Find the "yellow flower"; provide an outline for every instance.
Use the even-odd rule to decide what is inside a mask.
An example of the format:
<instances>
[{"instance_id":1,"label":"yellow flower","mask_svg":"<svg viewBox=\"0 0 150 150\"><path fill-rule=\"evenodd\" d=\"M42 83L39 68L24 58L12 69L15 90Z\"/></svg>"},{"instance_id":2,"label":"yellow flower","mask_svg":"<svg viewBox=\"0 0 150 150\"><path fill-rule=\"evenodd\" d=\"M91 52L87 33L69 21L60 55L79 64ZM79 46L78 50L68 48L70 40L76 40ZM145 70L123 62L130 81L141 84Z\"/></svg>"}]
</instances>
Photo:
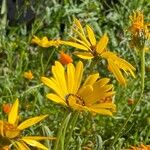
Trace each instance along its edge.
<instances>
[{"instance_id":1,"label":"yellow flower","mask_svg":"<svg viewBox=\"0 0 150 150\"><path fill-rule=\"evenodd\" d=\"M31 42L32 43L38 44L40 46L46 48L53 46L57 47L58 46L61 44L61 40L57 39L58 40L48 40L48 38L46 37L41 38L43 39L39 39L37 36L33 36L33 38Z\"/></svg>"},{"instance_id":2,"label":"yellow flower","mask_svg":"<svg viewBox=\"0 0 150 150\"><path fill-rule=\"evenodd\" d=\"M131 146L131 149L129 150L150 150L150 145L144 145L142 143L140 147L137 147Z\"/></svg>"},{"instance_id":3,"label":"yellow flower","mask_svg":"<svg viewBox=\"0 0 150 150\"><path fill-rule=\"evenodd\" d=\"M106 101L102 101L102 99L106 99L107 97L111 97L114 95L113 86L112 84L108 84L109 80L110 79L106 78L99 79L99 74L94 74L87 77L87 78L81 86L83 71L83 64L82 62L78 62L76 66L76 67L71 63L68 64L65 72L65 69L60 62L56 61L54 66L52 66L52 69L53 77L47 78L48 77L43 77L41 78L42 82L54 91L54 93L51 93L47 94L47 98L55 102L72 108L76 110L87 110L91 112L97 113L105 115L112 115L112 112L116 111L115 110L115 104L112 103L112 100L108 102Z\"/></svg>"},{"instance_id":4,"label":"yellow flower","mask_svg":"<svg viewBox=\"0 0 150 150\"><path fill-rule=\"evenodd\" d=\"M149 38L150 36L149 29L148 31L148 26L150 26L150 23L145 23L144 20L144 16L142 12L140 11L133 11L133 16L129 16L129 17L132 22L130 29L130 30L134 37L139 37L144 35L145 38Z\"/></svg>"},{"instance_id":5,"label":"yellow flower","mask_svg":"<svg viewBox=\"0 0 150 150\"><path fill-rule=\"evenodd\" d=\"M23 76L27 79L32 80L34 77L31 71L29 70L28 72L24 72L24 75Z\"/></svg>"},{"instance_id":6,"label":"yellow flower","mask_svg":"<svg viewBox=\"0 0 150 150\"><path fill-rule=\"evenodd\" d=\"M61 42L66 45L68 45L79 49L81 50L74 53L79 57L83 59L90 59L94 57L98 57L104 58L107 60L108 64L108 68L114 75L119 82L124 85L126 84L126 80L122 72L122 71L126 73L124 74L130 74L134 77L135 77L134 74L135 69L131 64L124 60L125 59L120 58L112 52L109 52L106 48L109 40L107 35L106 32L98 42L97 43L94 32L90 26L88 25L86 25L86 33L84 30L79 20L75 19L75 27L77 28L73 28L73 31L78 35L79 39L78 39L74 37L71 38L75 41L65 41Z\"/></svg>"},{"instance_id":7,"label":"yellow flower","mask_svg":"<svg viewBox=\"0 0 150 150\"><path fill-rule=\"evenodd\" d=\"M47 117L47 115L43 115L36 117L31 118L24 121L18 125L18 114L19 100L17 99L12 106L11 110L8 115L8 121L0 120L0 140L5 141L8 143L11 143L6 147L11 147L12 145L18 150L30 150L30 147L29 149L28 145L39 148L45 150L49 150L45 146L38 142L40 140L49 139L48 137L36 136L23 136L20 134L24 131L23 130L39 122ZM4 144L4 148L7 146L5 145Z\"/></svg>"}]
</instances>

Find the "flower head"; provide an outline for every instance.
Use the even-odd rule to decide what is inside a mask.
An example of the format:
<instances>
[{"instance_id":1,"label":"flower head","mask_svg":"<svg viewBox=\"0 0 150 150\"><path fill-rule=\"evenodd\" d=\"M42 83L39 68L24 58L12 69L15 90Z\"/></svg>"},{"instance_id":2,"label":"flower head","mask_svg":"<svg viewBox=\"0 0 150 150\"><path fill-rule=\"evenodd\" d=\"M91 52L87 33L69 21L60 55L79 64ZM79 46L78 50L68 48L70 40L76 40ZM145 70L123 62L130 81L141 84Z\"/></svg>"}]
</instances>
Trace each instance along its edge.
<instances>
[{"instance_id":1,"label":"flower head","mask_svg":"<svg viewBox=\"0 0 150 150\"><path fill-rule=\"evenodd\" d=\"M31 71L29 70L28 72L24 72L24 75L23 75L26 79L31 80L34 78L34 77Z\"/></svg>"},{"instance_id":2,"label":"flower head","mask_svg":"<svg viewBox=\"0 0 150 150\"><path fill-rule=\"evenodd\" d=\"M101 100L114 95L113 86L112 84L108 84L109 80L110 79L106 78L99 79L99 74L94 74L87 77L87 78L81 86L83 71L83 64L82 62L78 62L76 66L76 67L71 63L68 64L66 68L67 68L66 72L65 69L62 65L62 64L56 61L54 66L52 66L52 69L53 77L47 78L48 77L43 77L41 78L42 82L54 91L54 93L51 93L47 94L47 98L57 103L59 103L65 106L67 106L77 110L88 110L88 111L106 115L112 115L112 112L116 111L115 110L115 106L112 102L112 100L108 102L102 101Z\"/></svg>"},{"instance_id":3,"label":"flower head","mask_svg":"<svg viewBox=\"0 0 150 150\"><path fill-rule=\"evenodd\" d=\"M58 40L48 40L48 38L46 37L41 38L41 39L36 36L34 36L31 42L32 43L38 44L40 46L46 48L53 46L57 47L58 46L61 44L61 40L57 39Z\"/></svg>"},{"instance_id":4,"label":"flower head","mask_svg":"<svg viewBox=\"0 0 150 150\"><path fill-rule=\"evenodd\" d=\"M98 42L97 43L96 38L94 32L90 26L86 24L86 28L85 32L79 20L75 19L75 28L73 28L73 30L77 35L79 38L72 37L73 41L63 41L63 44L68 45L81 50L74 53L79 57L83 59L90 59L94 57L100 57L106 59L108 63L108 68L114 75L119 82L124 85L126 84L126 80L124 74L121 72L125 72L125 74L130 74L134 77L135 77L134 74L135 68L129 63L123 59L118 57L117 55L112 52L108 51L107 48L108 40L109 40L107 35L106 32Z\"/></svg>"},{"instance_id":5,"label":"flower head","mask_svg":"<svg viewBox=\"0 0 150 150\"><path fill-rule=\"evenodd\" d=\"M9 113L11 109L12 105L13 104L8 103L3 105L3 109L4 113Z\"/></svg>"},{"instance_id":6,"label":"flower head","mask_svg":"<svg viewBox=\"0 0 150 150\"><path fill-rule=\"evenodd\" d=\"M144 20L144 16L142 12L140 11L133 11L133 15L131 16L129 16L129 17L131 21L131 25L129 29L130 33L131 31L132 37L131 46L132 46L138 49L144 49L145 47L145 41L150 38L150 32L148 28L149 26L150 28L150 23L145 23Z\"/></svg>"},{"instance_id":7,"label":"flower head","mask_svg":"<svg viewBox=\"0 0 150 150\"><path fill-rule=\"evenodd\" d=\"M128 17L130 18L130 19L132 23L130 29L131 33L135 36L141 36L139 35L144 34L145 38L148 38L150 34L148 28L149 25L150 27L150 23L145 23L144 20L144 16L142 12L140 11L133 11L133 15Z\"/></svg>"},{"instance_id":8,"label":"flower head","mask_svg":"<svg viewBox=\"0 0 150 150\"><path fill-rule=\"evenodd\" d=\"M131 146L131 149L129 150L150 150L150 145L147 145L141 144L140 147L137 147Z\"/></svg>"},{"instance_id":9,"label":"flower head","mask_svg":"<svg viewBox=\"0 0 150 150\"><path fill-rule=\"evenodd\" d=\"M60 56L59 61L62 63L60 64L66 65L73 62L73 60L69 55L64 53L65 52L61 52L59 58Z\"/></svg>"},{"instance_id":10,"label":"flower head","mask_svg":"<svg viewBox=\"0 0 150 150\"><path fill-rule=\"evenodd\" d=\"M47 115L44 115L36 117L31 118L26 120L19 124L18 123L18 114L19 100L17 99L12 106L11 110L8 115L8 121L0 120L0 140L5 141L11 144L7 144L7 147L10 147L12 145L18 150L27 149L31 150L30 149L28 146L28 145L39 148L44 150L48 150L45 146L38 142L39 140L48 139L48 137L36 136L22 136L22 134L21 134L23 130L39 122L47 117ZM6 145L4 145L4 148L6 148Z\"/></svg>"}]
</instances>

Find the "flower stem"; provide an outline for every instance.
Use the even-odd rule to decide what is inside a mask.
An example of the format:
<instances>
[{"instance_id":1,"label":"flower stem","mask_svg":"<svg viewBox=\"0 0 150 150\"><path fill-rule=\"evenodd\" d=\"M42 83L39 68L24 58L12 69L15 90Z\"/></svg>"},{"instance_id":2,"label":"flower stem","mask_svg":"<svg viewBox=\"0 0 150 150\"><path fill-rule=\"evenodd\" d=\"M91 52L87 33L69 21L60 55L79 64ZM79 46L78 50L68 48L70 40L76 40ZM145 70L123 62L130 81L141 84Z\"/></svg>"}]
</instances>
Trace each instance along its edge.
<instances>
[{"instance_id":1,"label":"flower stem","mask_svg":"<svg viewBox=\"0 0 150 150\"><path fill-rule=\"evenodd\" d=\"M65 150L67 150L69 145L72 134L76 124L77 120L78 120L79 112L74 112L72 119L69 126L70 126L70 128L69 133L66 139Z\"/></svg>"},{"instance_id":2,"label":"flower stem","mask_svg":"<svg viewBox=\"0 0 150 150\"><path fill-rule=\"evenodd\" d=\"M132 108L129 115L128 116L124 123L119 130L114 139L112 143L109 148L109 150L111 150L114 145L120 136L121 133L126 126L131 117L134 112L137 105L139 104L143 97L144 89L144 83L145 77L144 79L145 75L145 54L144 47L141 51L141 56L140 54L141 58L141 90L139 99L137 100L135 104Z\"/></svg>"},{"instance_id":3,"label":"flower stem","mask_svg":"<svg viewBox=\"0 0 150 150\"><path fill-rule=\"evenodd\" d=\"M62 123L60 128L57 134L57 138L54 146L54 150L59 150L57 149L64 150L64 143L66 132L67 127L70 119L71 113L68 115L67 116Z\"/></svg>"}]
</instances>

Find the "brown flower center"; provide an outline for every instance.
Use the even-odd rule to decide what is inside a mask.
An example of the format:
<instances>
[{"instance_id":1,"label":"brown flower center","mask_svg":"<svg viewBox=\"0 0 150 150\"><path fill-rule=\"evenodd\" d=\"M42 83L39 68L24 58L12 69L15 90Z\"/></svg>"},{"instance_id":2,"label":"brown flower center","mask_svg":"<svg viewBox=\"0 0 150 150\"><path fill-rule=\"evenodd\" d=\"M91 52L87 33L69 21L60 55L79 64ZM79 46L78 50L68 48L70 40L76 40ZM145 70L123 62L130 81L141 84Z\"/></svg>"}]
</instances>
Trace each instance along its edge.
<instances>
[{"instance_id":1,"label":"brown flower center","mask_svg":"<svg viewBox=\"0 0 150 150\"><path fill-rule=\"evenodd\" d=\"M85 106L85 103L82 97L76 94L71 94L71 93L67 95L66 98L66 102L69 107L70 105L69 99L70 101L71 96L75 98L76 102L76 104L78 104L84 106Z\"/></svg>"}]
</instances>

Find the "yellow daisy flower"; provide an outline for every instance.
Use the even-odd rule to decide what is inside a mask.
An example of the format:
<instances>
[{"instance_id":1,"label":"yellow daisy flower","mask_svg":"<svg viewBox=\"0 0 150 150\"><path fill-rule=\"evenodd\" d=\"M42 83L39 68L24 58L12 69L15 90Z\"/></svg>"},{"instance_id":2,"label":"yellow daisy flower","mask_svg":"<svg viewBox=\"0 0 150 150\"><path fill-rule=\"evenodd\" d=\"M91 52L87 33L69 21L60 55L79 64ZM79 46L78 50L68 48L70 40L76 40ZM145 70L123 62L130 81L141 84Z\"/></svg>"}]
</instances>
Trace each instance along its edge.
<instances>
[{"instance_id":1,"label":"yellow daisy flower","mask_svg":"<svg viewBox=\"0 0 150 150\"><path fill-rule=\"evenodd\" d=\"M34 43L42 47L47 48L53 46L57 47L58 46L61 44L61 40L57 39L58 40L48 40L48 38L46 37L44 37L41 39L36 36L33 36L33 40L32 38L31 43Z\"/></svg>"},{"instance_id":2,"label":"yellow daisy flower","mask_svg":"<svg viewBox=\"0 0 150 150\"><path fill-rule=\"evenodd\" d=\"M34 77L31 71L29 70L28 72L24 72L23 76L27 79L32 80Z\"/></svg>"},{"instance_id":3,"label":"yellow daisy flower","mask_svg":"<svg viewBox=\"0 0 150 150\"><path fill-rule=\"evenodd\" d=\"M76 67L71 63L69 63L66 67L66 72L65 69L60 62L56 61L54 66L52 66L52 69L53 77L47 78L48 77L43 77L41 78L42 82L54 91L54 93L51 93L47 94L47 98L55 102L72 108L76 110L87 110L91 112L97 113L105 115L112 115L112 112L116 111L115 110L115 104L112 103L112 98L111 101L105 101L103 100L109 97L111 98L114 95L113 86L112 84L108 84L109 80L110 79L106 78L99 79L99 74L94 74L87 77L87 78L81 86L83 71L83 64L81 61L77 63Z\"/></svg>"},{"instance_id":4,"label":"yellow daisy flower","mask_svg":"<svg viewBox=\"0 0 150 150\"><path fill-rule=\"evenodd\" d=\"M18 118L19 118L18 114L19 100L17 99L12 106L11 110L8 115L8 121L0 120L0 141L5 141L2 143L6 144L5 143L7 144L2 147L4 148L13 146L18 150L30 150L29 146L27 145L39 148L44 150L48 150L49 149L37 141L47 139L51 139L53 138L38 136L23 136L20 134L24 131L23 130L39 122L47 117L47 115L44 115L36 117L31 118L24 121L18 125Z\"/></svg>"},{"instance_id":5,"label":"yellow daisy flower","mask_svg":"<svg viewBox=\"0 0 150 150\"><path fill-rule=\"evenodd\" d=\"M131 64L124 60L125 59L120 58L112 52L109 52L106 48L109 40L107 34L104 34L101 39L97 42L95 36L94 32L90 26L88 25L86 25L86 33L84 30L79 20L75 19L75 28L73 28L73 30L77 35L80 38L78 39L72 36L73 41L62 41L63 44L68 45L79 49L81 50L74 53L79 57L83 59L91 59L95 57L99 57L104 58L107 60L109 69L114 75L119 82L124 85L126 84L126 80L125 77L122 72L125 72L125 74L130 74L134 77L135 77L134 74L135 69Z\"/></svg>"}]
</instances>

